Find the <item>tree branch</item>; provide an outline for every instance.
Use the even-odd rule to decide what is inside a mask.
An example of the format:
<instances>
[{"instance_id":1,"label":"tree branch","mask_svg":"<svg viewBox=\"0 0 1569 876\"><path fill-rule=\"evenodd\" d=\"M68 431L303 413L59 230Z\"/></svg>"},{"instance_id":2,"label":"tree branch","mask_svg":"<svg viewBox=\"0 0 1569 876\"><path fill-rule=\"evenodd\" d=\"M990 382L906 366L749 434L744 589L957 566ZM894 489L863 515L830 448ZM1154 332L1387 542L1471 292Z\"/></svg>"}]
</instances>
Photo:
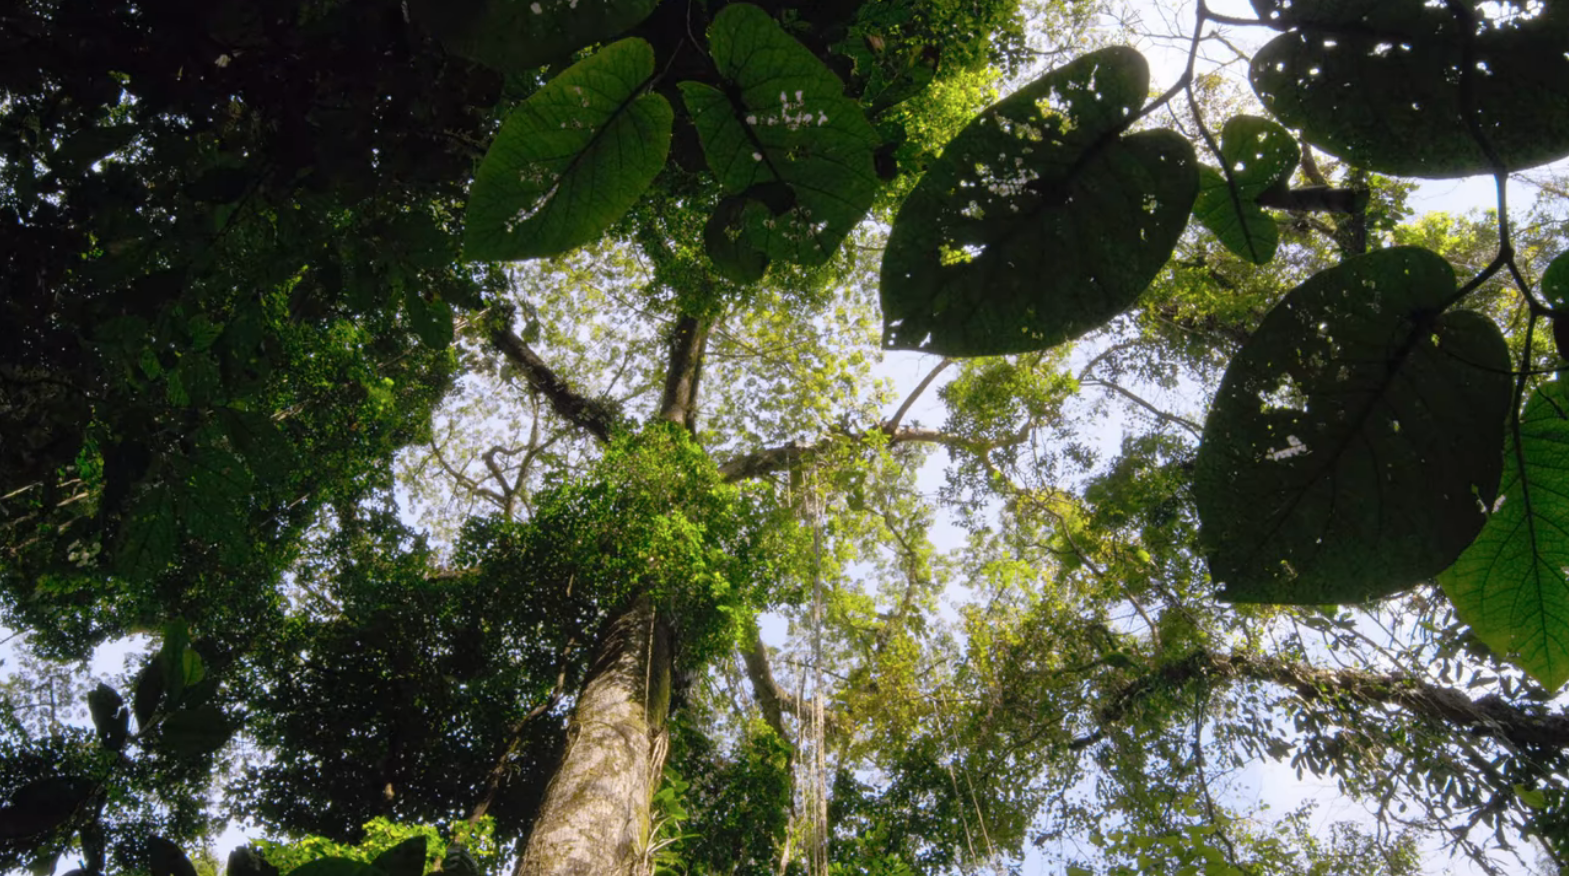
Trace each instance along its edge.
<instances>
[{"instance_id":1,"label":"tree branch","mask_svg":"<svg viewBox=\"0 0 1569 876\"><path fill-rule=\"evenodd\" d=\"M896 431L903 418L914 403L925 391L939 374L954 361L949 358L944 358L925 376L895 412L892 418L882 423L882 428L890 433Z\"/></svg>"},{"instance_id":2,"label":"tree branch","mask_svg":"<svg viewBox=\"0 0 1569 876\"><path fill-rule=\"evenodd\" d=\"M1125 686L1098 714L1103 726L1120 722L1148 693L1197 680L1246 680L1268 682L1288 688L1305 702L1348 700L1365 704L1395 706L1415 717L1439 724L1466 728L1472 735L1487 737L1517 745L1560 749L1569 748L1569 715L1535 715L1492 694L1474 700L1459 691L1434 685L1408 675L1377 673L1354 669L1322 669L1273 657L1241 653L1223 654L1200 651ZM1103 737L1103 730L1069 744L1077 750Z\"/></svg>"},{"instance_id":3,"label":"tree branch","mask_svg":"<svg viewBox=\"0 0 1569 876\"><path fill-rule=\"evenodd\" d=\"M581 395L544 363L520 337L508 327L498 329L491 334L492 342L524 375L531 387L546 397L554 411L568 422L586 431L601 442L607 442L618 424L616 415L599 401Z\"/></svg>"},{"instance_id":4,"label":"tree branch","mask_svg":"<svg viewBox=\"0 0 1569 876\"><path fill-rule=\"evenodd\" d=\"M894 426L848 435L833 435L808 445L793 441L784 445L754 451L731 458L719 466L720 473L726 480L731 482L753 478L785 470L797 462L845 441L866 441L877 432L883 432L890 446L906 443L931 443L964 450L978 454L994 449L993 445L934 429L919 427L900 427Z\"/></svg>"},{"instance_id":5,"label":"tree branch","mask_svg":"<svg viewBox=\"0 0 1569 876\"><path fill-rule=\"evenodd\" d=\"M787 743L793 745L792 738L784 726L783 713L799 714L799 702L778 684L771 671L766 644L762 642L758 628L754 621L749 632L749 637L742 652L747 674L753 693L766 722Z\"/></svg>"}]
</instances>

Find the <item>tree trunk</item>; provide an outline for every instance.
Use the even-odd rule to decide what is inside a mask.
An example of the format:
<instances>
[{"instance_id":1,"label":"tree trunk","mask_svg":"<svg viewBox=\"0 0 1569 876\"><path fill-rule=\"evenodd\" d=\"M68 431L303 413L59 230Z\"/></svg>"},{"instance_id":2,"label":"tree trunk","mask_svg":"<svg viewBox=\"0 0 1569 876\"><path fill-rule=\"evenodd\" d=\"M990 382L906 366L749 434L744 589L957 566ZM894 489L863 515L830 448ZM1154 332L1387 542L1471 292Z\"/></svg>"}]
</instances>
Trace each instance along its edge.
<instances>
[{"instance_id":1,"label":"tree trunk","mask_svg":"<svg viewBox=\"0 0 1569 876\"><path fill-rule=\"evenodd\" d=\"M660 780L667 741L665 724L669 703L671 668L670 634L646 597L639 597L606 623L594 664L586 679L568 727L568 741L563 760L552 779L517 871L518 876L619 876L637 871L648 841L650 802Z\"/></svg>"}]
</instances>

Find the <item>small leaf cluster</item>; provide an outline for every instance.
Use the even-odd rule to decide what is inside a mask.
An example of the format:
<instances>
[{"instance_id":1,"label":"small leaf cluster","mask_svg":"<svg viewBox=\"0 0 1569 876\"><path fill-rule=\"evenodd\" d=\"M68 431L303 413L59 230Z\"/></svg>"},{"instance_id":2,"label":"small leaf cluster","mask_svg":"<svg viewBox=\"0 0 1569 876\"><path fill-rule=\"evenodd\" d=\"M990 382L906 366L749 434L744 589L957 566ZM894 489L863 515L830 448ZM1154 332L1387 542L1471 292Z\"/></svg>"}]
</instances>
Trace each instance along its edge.
<instances>
[{"instance_id":1,"label":"small leaf cluster","mask_svg":"<svg viewBox=\"0 0 1569 876\"><path fill-rule=\"evenodd\" d=\"M519 545L520 567L530 575L510 583L517 588L558 588L584 594L605 612L616 611L638 595L647 595L677 630L683 664L699 666L734 642L737 623L778 597L789 559L798 553L799 538L786 515L761 498L722 481L714 463L682 428L658 421L635 434L617 437L601 460L585 475L543 491Z\"/></svg>"}]
</instances>

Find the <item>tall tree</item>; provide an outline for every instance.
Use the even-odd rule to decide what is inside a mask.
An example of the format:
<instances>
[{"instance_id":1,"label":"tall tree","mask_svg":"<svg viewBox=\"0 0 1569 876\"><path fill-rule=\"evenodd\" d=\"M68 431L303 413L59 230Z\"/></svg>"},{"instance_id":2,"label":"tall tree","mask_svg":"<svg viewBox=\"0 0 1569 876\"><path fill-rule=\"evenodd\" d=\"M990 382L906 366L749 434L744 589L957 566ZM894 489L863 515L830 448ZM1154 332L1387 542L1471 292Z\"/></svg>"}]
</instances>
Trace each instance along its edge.
<instances>
[{"instance_id":1,"label":"tall tree","mask_svg":"<svg viewBox=\"0 0 1569 876\"><path fill-rule=\"evenodd\" d=\"M939 873L1085 834L1098 851L1061 856L1075 870L1201 865L1224 872L1369 867L1409 873L1411 839L1261 826L1216 793L1216 774L1255 756L1285 758L1391 810L1408 803L1480 862L1520 832L1562 849L1563 718L1542 706L1566 677L1555 446L1563 417L1547 335L1569 286L1560 225L1523 226L1505 200L1508 175L1569 155L1569 38L1561 5L1256 3L1253 21L1196 9L1186 72L1155 95L1141 54L1114 44L1077 54L992 102L989 63L1013 73L1029 50L1013 3L735 3L226 5L200 11L38 0L5 17L4 188L13 351L0 366L13 442L3 449L5 616L44 654L77 658L108 637L161 627L158 649L129 684L93 688L90 732L64 732L7 698L14 761L0 841L7 865L80 847L84 868L188 869L174 843L204 828L193 793L162 813L150 792L197 788L238 721L270 757L244 767L230 799L281 829L354 840L363 818L494 818L528 874L651 870L672 853L712 870L723 861ZM1274 29L1250 70L1260 109L1218 116L1194 70L1200 46L1223 25ZM1500 207L1489 223L1400 222L1401 175L1439 177L1493 173ZM871 296L882 306L882 346L947 356L901 401L869 380ZM936 446L952 461L941 497L967 531L961 548L936 549L936 510L916 474ZM394 453L412 443L400 465L438 540L433 550L395 518ZM1140 418L1118 453L1098 463L1091 421L1111 409ZM811 633L783 654L764 646L754 615L780 610ZM426 861L397 847L370 861L318 865L413 876ZM490 423L430 418L450 386ZM955 584L977 597L952 618L938 598ZM1038 23L1068 31L1083 9L1051 7ZM925 425L912 407L931 391L946 422ZM738 838L733 813L766 830ZM708 723L672 722L672 702ZM1390 599L1356 612L1315 607Z\"/></svg>"}]
</instances>

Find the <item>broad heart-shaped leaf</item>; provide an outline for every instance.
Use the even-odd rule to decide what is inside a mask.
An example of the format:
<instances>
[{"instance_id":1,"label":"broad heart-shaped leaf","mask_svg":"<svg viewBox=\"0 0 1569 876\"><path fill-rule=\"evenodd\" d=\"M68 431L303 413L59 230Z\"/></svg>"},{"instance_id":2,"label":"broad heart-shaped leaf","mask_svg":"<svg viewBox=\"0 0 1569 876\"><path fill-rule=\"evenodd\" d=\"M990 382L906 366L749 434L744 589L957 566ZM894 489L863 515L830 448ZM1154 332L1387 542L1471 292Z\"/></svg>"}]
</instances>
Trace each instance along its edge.
<instances>
[{"instance_id":1,"label":"broad heart-shaped leaf","mask_svg":"<svg viewBox=\"0 0 1569 876\"><path fill-rule=\"evenodd\" d=\"M524 72L567 56L575 50L616 37L637 25L651 13L659 0L412 0L408 6L415 18L441 40L446 50L502 71Z\"/></svg>"},{"instance_id":2,"label":"broad heart-shaped leaf","mask_svg":"<svg viewBox=\"0 0 1569 876\"><path fill-rule=\"evenodd\" d=\"M1500 499L1475 542L1437 579L1455 606L1456 613L1492 651L1512 661L1549 689L1556 689L1569 679L1569 393L1562 382L1551 382L1537 389L1521 416L1517 433L1509 435L1502 458L1504 472Z\"/></svg>"},{"instance_id":3,"label":"broad heart-shaped leaf","mask_svg":"<svg viewBox=\"0 0 1569 876\"><path fill-rule=\"evenodd\" d=\"M420 876L424 873L427 848L427 838L422 835L416 835L405 840L378 855L371 864L388 876Z\"/></svg>"},{"instance_id":4,"label":"broad heart-shaped leaf","mask_svg":"<svg viewBox=\"0 0 1569 876\"><path fill-rule=\"evenodd\" d=\"M148 837L149 869L152 876L198 876L195 866L177 844L157 835Z\"/></svg>"},{"instance_id":5,"label":"broad heart-shaped leaf","mask_svg":"<svg viewBox=\"0 0 1569 876\"><path fill-rule=\"evenodd\" d=\"M266 861L258 851L252 846L242 846L235 849L230 853L225 876L279 876L278 868Z\"/></svg>"},{"instance_id":6,"label":"broad heart-shaped leaf","mask_svg":"<svg viewBox=\"0 0 1569 876\"><path fill-rule=\"evenodd\" d=\"M901 208L889 238L880 274L885 346L960 356L996 355L1047 348L1094 329L1131 305L1167 261L1186 223L1199 186L1193 149L1184 138L1165 130L1120 134L1147 98L1148 70L1143 57L1130 48L1114 47L1093 52L1045 75L983 112L945 148Z\"/></svg>"},{"instance_id":7,"label":"broad heart-shaped leaf","mask_svg":"<svg viewBox=\"0 0 1569 876\"><path fill-rule=\"evenodd\" d=\"M1274 307L1229 366L1206 424L1195 465L1194 494L1212 578L1226 587L1221 597L1231 601L1309 604L1363 602L1412 586L1449 566L1479 532L1498 485L1504 425L1511 398L1510 358L1499 328L1475 312L1437 310L1456 290L1453 272L1444 260L1423 249L1405 247L1375 251L1313 276Z\"/></svg>"},{"instance_id":8,"label":"broad heart-shaped leaf","mask_svg":"<svg viewBox=\"0 0 1569 876\"><path fill-rule=\"evenodd\" d=\"M1258 197L1273 187L1285 184L1300 158L1300 149L1287 130L1270 120L1246 115L1229 119L1223 128L1220 149L1226 168L1220 171L1201 166L1199 191L1193 210L1194 217L1214 234L1230 252L1255 264L1265 264L1272 258L1278 243L1279 233L1275 220L1257 204Z\"/></svg>"},{"instance_id":9,"label":"broad heart-shaped leaf","mask_svg":"<svg viewBox=\"0 0 1569 876\"><path fill-rule=\"evenodd\" d=\"M730 4L720 11L709 28L710 54L727 90L688 80L679 86L700 138L708 164L727 198L741 198L741 204L723 202L708 230L708 252L722 272L742 282L757 278L753 266L762 259L777 259L809 266L825 263L870 206L878 185L872 156L879 140L857 104L843 96L844 83L805 47L784 32L766 12L749 4ZM714 235L724 235L733 246L716 245Z\"/></svg>"},{"instance_id":10,"label":"broad heart-shaped leaf","mask_svg":"<svg viewBox=\"0 0 1569 876\"><path fill-rule=\"evenodd\" d=\"M1569 251L1558 255L1550 262L1541 279L1540 287L1541 295L1552 308L1569 308Z\"/></svg>"},{"instance_id":11,"label":"broad heart-shaped leaf","mask_svg":"<svg viewBox=\"0 0 1569 876\"><path fill-rule=\"evenodd\" d=\"M232 731L227 721L217 708L210 706L201 706L180 710L167 716L161 724L162 738L165 745L186 756L199 756L216 750L227 741Z\"/></svg>"},{"instance_id":12,"label":"broad heart-shaped leaf","mask_svg":"<svg viewBox=\"0 0 1569 876\"><path fill-rule=\"evenodd\" d=\"M1264 2L1277 25L1296 28L1274 39L1253 56L1251 82L1267 109L1288 127L1302 129L1304 140L1354 164L1389 174L1442 178L1492 172L1490 161L1472 133L1467 106L1474 106L1478 127L1510 171L1532 167L1569 155L1569 29L1549 13L1519 24L1496 24L1481 30L1461 23L1444 5L1408 0L1356 4L1338 0L1298 0L1288 6Z\"/></svg>"},{"instance_id":13,"label":"broad heart-shaped leaf","mask_svg":"<svg viewBox=\"0 0 1569 876\"><path fill-rule=\"evenodd\" d=\"M626 39L608 46L562 72L509 115L482 162L471 189L466 218L465 257L474 260L518 260L556 254L594 240L635 202L666 162L674 113L665 97L641 91L653 73L654 55L649 44L639 39Z\"/></svg>"}]
</instances>

